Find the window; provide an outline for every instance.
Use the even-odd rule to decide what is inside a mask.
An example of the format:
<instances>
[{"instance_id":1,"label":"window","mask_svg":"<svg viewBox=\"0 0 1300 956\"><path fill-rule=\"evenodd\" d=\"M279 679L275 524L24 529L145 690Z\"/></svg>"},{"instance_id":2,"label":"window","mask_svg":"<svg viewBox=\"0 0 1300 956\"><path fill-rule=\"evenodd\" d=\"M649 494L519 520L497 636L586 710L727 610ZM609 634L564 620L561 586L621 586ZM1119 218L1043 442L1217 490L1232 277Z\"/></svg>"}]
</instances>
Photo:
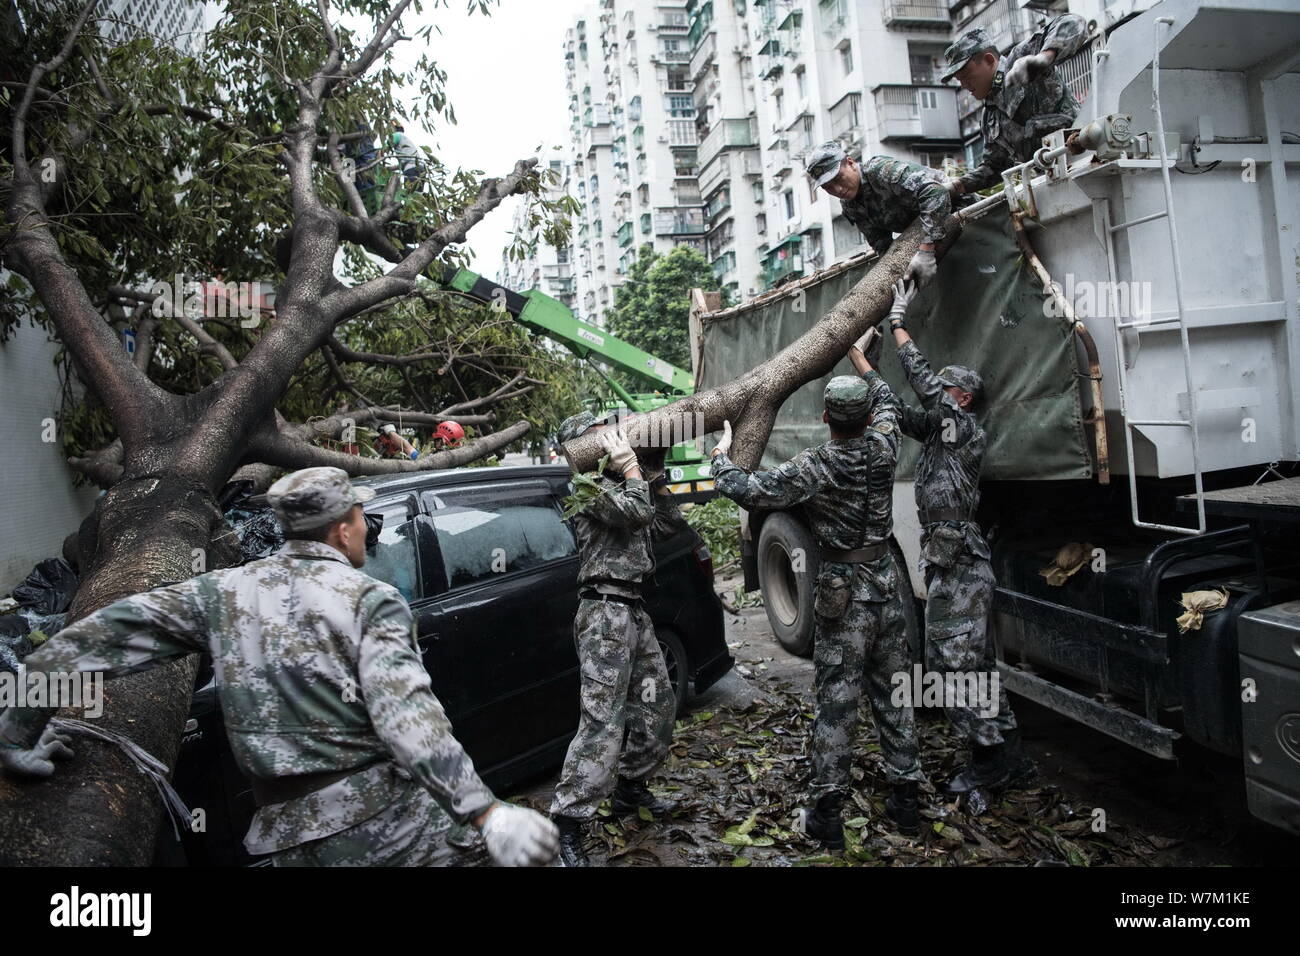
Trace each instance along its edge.
<instances>
[{"instance_id":1,"label":"window","mask_svg":"<svg viewBox=\"0 0 1300 956\"><path fill-rule=\"evenodd\" d=\"M668 96L668 104L669 112L672 117L687 118L694 116L695 112L693 97L689 95L681 95L673 94Z\"/></svg>"},{"instance_id":2,"label":"window","mask_svg":"<svg viewBox=\"0 0 1300 956\"><path fill-rule=\"evenodd\" d=\"M468 586L498 575L529 569L575 554L576 546L572 532L564 523L554 498L544 485L494 484L424 493L430 508L440 554L445 588L452 589Z\"/></svg>"},{"instance_id":3,"label":"window","mask_svg":"<svg viewBox=\"0 0 1300 956\"><path fill-rule=\"evenodd\" d=\"M924 110L934 110L938 108L937 99L937 91L930 89L922 89L918 91L918 97L920 108Z\"/></svg>"},{"instance_id":4,"label":"window","mask_svg":"<svg viewBox=\"0 0 1300 956\"><path fill-rule=\"evenodd\" d=\"M382 504L367 510L367 514L382 516L384 522L375 548L367 550L363 571L372 577L394 586L408 602L421 597L418 551L416 541L416 524L407 517L407 502L403 500Z\"/></svg>"},{"instance_id":5,"label":"window","mask_svg":"<svg viewBox=\"0 0 1300 956\"><path fill-rule=\"evenodd\" d=\"M802 144L804 149L811 149L813 145L814 123L814 118L810 115L805 115L802 124Z\"/></svg>"},{"instance_id":6,"label":"window","mask_svg":"<svg viewBox=\"0 0 1300 956\"><path fill-rule=\"evenodd\" d=\"M847 75L853 71L854 65L851 43L845 42L840 49L841 59L844 74Z\"/></svg>"},{"instance_id":7,"label":"window","mask_svg":"<svg viewBox=\"0 0 1300 956\"><path fill-rule=\"evenodd\" d=\"M785 218L788 220L795 218L795 205L794 194L792 190L786 190L783 195L785 210Z\"/></svg>"},{"instance_id":8,"label":"window","mask_svg":"<svg viewBox=\"0 0 1300 956\"><path fill-rule=\"evenodd\" d=\"M781 121L783 110L783 92L778 90L773 93L772 99L774 106L775 119L778 123Z\"/></svg>"},{"instance_id":9,"label":"window","mask_svg":"<svg viewBox=\"0 0 1300 956\"><path fill-rule=\"evenodd\" d=\"M807 96L807 82L805 69L799 68L795 73L797 85L797 91L799 99L802 100Z\"/></svg>"}]
</instances>

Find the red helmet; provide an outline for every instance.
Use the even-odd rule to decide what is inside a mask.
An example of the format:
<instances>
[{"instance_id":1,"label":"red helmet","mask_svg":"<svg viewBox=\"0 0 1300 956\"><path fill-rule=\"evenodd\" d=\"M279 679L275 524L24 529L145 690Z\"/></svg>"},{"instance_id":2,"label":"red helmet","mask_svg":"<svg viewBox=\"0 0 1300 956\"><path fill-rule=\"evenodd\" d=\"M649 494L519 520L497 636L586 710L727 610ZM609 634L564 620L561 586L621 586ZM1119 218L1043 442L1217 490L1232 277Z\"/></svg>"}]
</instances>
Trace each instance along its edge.
<instances>
[{"instance_id":1,"label":"red helmet","mask_svg":"<svg viewBox=\"0 0 1300 956\"><path fill-rule=\"evenodd\" d=\"M463 439L465 434L462 425L451 421L440 423L435 430L435 435L448 443L458 442Z\"/></svg>"}]
</instances>

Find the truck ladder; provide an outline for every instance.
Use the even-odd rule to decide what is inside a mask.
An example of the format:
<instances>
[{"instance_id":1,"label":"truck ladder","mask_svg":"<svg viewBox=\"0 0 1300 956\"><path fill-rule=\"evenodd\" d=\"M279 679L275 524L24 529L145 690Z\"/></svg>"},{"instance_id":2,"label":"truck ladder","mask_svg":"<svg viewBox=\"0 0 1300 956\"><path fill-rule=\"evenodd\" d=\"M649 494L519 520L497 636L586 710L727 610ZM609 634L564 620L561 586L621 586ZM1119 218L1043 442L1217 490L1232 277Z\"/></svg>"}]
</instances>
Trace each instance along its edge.
<instances>
[{"instance_id":1,"label":"truck ladder","mask_svg":"<svg viewBox=\"0 0 1300 956\"><path fill-rule=\"evenodd\" d=\"M1189 338L1184 305L1181 257L1179 250L1169 167L1175 162L1168 156L1159 93L1161 28L1175 23L1172 17L1156 18L1152 70L1152 108L1156 121L1165 208L1161 211L1116 224L1110 224L1108 206L1103 216L1108 262L1112 280L1109 286L1116 344L1120 409L1124 429L1129 478L1132 521L1135 526L1191 535L1203 534L1207 528L1204 501L1203 476L1200 459L1195 389L1193 383ZM1174 271L1175 290L1184 374L1188 397L1187 419L1131 419L1127 413L1128 388L1127 375L1129 364L1124 341L1124 329L1135 329L1135 335L1154 324L1167 324L1169 320L1156 323L1149 321L1121 321L1118 312L1114 242L1114 234L1162 218L1166 220ZM1142 521L1140 517L1137 490L1137 481L1132 429L1139 426L1189 428L1191 432L1192 455L1197 507L1197 528Z\"/></svg>"}]
</instances>

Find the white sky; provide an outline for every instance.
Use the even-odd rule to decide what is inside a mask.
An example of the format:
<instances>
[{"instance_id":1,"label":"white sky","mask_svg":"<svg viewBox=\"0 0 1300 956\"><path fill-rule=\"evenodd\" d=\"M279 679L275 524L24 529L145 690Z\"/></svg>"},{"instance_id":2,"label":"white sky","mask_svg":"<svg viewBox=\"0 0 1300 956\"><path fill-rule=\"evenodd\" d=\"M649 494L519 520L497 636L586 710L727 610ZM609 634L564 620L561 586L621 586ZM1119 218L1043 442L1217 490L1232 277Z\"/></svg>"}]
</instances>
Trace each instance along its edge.
<instances>
[{"instance_id":1,"label":"white sky","mask_svg":"<svg viewBox=\"0 0 1300 956\"><path fill-rule=\"evenodd\" d=\"M429 38L429 55L448 76L447 91L458 121L454 126L444 123L431 134L419 129L406 130L417 145L431 147L448 168L479 169L494 177L508 173L517 159L532 156L539 144L567 145L569 120L564 67L563 33L586 5L585 0L502 0L489 17L466 14L466 0L450 0L448 9L426 10L424 16L442 28ZM469 232L469 245L474 254L471 268L489 278L495 278L510 231L512 214L519 200L507 200ZM420 39L413 39L394 46L398 72L418 60ZM407 36L423 25L408 14L405 18ZM359 22L353 24L361 33L366 28Z\"/></svg>"}]
</instances>

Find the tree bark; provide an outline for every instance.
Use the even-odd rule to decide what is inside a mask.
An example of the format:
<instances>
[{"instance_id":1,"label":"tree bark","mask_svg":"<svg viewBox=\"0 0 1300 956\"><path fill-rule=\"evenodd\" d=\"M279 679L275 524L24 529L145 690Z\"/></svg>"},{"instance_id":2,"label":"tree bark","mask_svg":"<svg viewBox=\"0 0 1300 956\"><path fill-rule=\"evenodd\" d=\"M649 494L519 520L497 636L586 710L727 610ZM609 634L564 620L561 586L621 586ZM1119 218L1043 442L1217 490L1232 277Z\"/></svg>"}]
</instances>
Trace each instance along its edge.
<instances>
[{"instance_id":1,"label":"tree bark","mask_svg":"<svg viewBox=\"0 0 1300 956\"><path fill-rule=\"evenodd\" d=\"M0 865L81 866L148 865L163 808L154 786L117 746L78 734L73 740L74 757L61 765L54 776L40 780L20 779L0 773L0 802L5 820L0 832ZM82 572L82 582L69 613L70 623L115 600L141 591L141 582L179 581L193 576L195 552L202 553L209 569L233 564L230 552L209 553L209 540L223 519L209 493L174 478L123 480L100 499L82 534L98 543ZM105 683L103 713L95 725L123 734L169 766L175 762L193 688L197 657L193 655ZM60 715L80 719L80 711L66 711Z\"/></svg>"},{"instance_id":2,"label":"tree bark","mask_svg":"<svg viewBox=\"0 0 1300 956\"><path fill-rule=\"evenodd\" d=\"M627 434L641 459L662 448L700 436L693 426L697 415L703 415L703 433L719 431L726 420L732 422L733 442L729 458L745 469L757 468L781 404L799 387L828 373L845 355L852 343L887 314L893 302L892 286L904 273L921 240L920 222L913 222L868 272L831 310L791 345L733 382L687 397L650 412L628 417ZM565 443L564 452L572 468L579 473L592 470L604 453L596 433L589 433ZM954 215L945 222L945 238L936 246L940 258L960 234L961 224Z\"/></svg>"}]
</instances>

